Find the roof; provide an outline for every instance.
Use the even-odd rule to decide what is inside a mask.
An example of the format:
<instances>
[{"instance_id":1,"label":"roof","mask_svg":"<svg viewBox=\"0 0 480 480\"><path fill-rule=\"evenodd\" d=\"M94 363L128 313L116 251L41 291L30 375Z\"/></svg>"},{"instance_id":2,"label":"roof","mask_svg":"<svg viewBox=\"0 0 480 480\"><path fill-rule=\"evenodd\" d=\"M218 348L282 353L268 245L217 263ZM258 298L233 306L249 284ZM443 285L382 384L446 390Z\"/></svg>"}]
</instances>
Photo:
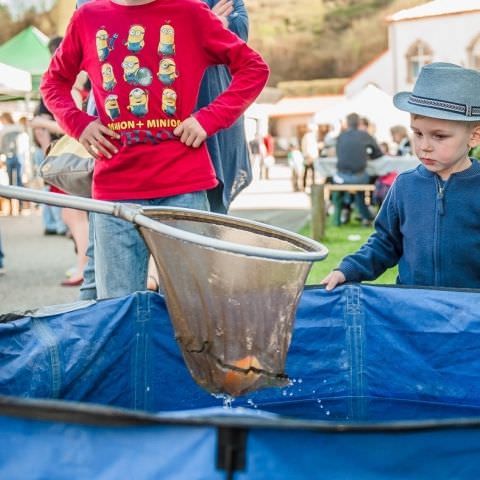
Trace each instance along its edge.
<instances>
[{"instance_id":1,"label":"roof","mask_svg":"<svg viewBox=\"0 0 480 480\"><path fill-rule=\"evenodd\" d=\"M30 73L33 78L34 88L38 87L38 83L41 75L47 70L51 57L48 48L48 37L35 27L30 26L19 33L0 46L0 62Z\"/></svg>"},{"instance_id":2,"label":"roof","mask_svg":"<svg viewBox=\"0 0 480 480\"><path fill-rule=\"evenodd\" d=\"M270 117L290 116L297 115L313 114L337 103L345 97L342 95L318 95L320 96L302 97L284 97L272 106L270 113Z\"/></svg>"},{"instance_id":3,"label":"roof","mask_svg":"<svg viewBox=\"0 0 480 480\"><path fill-rule=\"evenodd\" d=\"M387 20L393 22L415 19L419 19L427 17L445 15L462 13L476 11L480 11L480 0L434 0L427 3L411 8L402 10L388 17Z\"/></svg>"}]
</instances>

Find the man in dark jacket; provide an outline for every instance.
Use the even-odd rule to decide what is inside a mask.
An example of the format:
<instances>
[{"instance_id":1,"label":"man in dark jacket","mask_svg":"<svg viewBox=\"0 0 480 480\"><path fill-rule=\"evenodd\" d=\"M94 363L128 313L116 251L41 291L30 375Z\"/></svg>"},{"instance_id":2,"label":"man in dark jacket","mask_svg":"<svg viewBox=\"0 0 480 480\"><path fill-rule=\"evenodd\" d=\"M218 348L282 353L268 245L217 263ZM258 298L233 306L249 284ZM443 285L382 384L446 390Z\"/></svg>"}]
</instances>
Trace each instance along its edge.
<instances>
[{"instance_id":1,"label":"man in dark jacket","mask_svg":"<svg viewBox=\"0 0 480 480\"><path fill-rule=\"evenodd\" d=\"M347 125L347 129L339 135L336 146L337 162L337 173L334 177L334 182L340 184L364 184L369 183L369 176L366 170L368 160L381 157L383 154L374 138L364 130L359 130L359 115L355 113L351 113L346 117ZM365 204L364 192L357 192L355 195L355 203L364 225L370 225L373 217Z\"/></svg>"}]
</instances>

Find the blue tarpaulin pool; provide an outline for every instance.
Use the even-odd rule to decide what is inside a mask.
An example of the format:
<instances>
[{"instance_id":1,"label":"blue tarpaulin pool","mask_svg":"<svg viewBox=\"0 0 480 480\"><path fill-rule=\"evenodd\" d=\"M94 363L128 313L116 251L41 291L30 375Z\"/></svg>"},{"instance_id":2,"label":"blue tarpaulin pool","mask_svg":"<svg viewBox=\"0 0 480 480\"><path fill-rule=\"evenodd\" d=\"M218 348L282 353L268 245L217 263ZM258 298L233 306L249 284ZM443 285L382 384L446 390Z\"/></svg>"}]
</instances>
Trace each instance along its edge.
<instances>
[{"instance_id":1,"label":"blue tarpaulin pool","mask_svg":"<svg viewBox=\"0 0 480 480\"><path fill-rule=\"evenodd\" d=\"M152 293L138 293L127 297L93 303L1 316L0 333L0 478L11 479L266 479L427 479L480 479L480 292L348 285L329 293L318 287L306 288L301 298L286 369L292 381L289 387L265 389L236 399L230 408L223 407L223 401L200 389L189 375L176 342L162 296Z\"/></svg>"}]
</instances>

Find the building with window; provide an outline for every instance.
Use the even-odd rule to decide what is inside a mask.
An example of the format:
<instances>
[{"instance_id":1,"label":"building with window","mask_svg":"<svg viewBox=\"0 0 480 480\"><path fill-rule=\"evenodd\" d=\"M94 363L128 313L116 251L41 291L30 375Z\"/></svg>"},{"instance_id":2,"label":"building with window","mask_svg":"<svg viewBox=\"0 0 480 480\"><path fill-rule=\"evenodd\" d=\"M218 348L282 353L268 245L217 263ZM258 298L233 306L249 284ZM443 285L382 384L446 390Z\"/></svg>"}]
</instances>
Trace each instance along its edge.
<instances>
[{"instance_id":1,"label":"building with window","mask_svg":"<svg viewBox=\"0 0 480 480\"><path fill-rule=\"evenodd\" d=\"M426 64L438 61L455 63L469 68L480 69L480 0L434 0L413 8L402 10L387 18L389 46L387 50L355 74L345 86L345 95L350 96L362 90L367 84L374 84L389 94L411 90L421 68Z\"/></svg>"}]
</instances>

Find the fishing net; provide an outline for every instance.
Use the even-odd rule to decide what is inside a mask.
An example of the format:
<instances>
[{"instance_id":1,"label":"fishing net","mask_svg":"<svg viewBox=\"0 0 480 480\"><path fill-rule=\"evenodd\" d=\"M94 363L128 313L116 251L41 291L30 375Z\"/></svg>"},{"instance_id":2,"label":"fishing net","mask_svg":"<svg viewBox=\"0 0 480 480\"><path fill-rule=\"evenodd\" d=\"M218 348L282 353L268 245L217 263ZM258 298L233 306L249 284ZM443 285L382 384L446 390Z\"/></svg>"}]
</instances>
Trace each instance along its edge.
<instances>
[{"instance_id":1,"label":"fishing net","mask_svg":"<svg viewBox=\"0 0 480 480\"><path fill-rule=\"evenodd\" d=\"M260 388L285 385L289 380L284 370L297 304L312 262L326 257L326 249L314 241L286 231L233 217L181 209L163 209L147 208L142 211L146 216L176 229L198 235L206 240L201 244L176 238L143 226L139 228L155 260L172 323L186 363L195 381L209 392L238 396ZM217 240L226 241L227 249L209 245Z\"/></svg>"}]
</instances>

